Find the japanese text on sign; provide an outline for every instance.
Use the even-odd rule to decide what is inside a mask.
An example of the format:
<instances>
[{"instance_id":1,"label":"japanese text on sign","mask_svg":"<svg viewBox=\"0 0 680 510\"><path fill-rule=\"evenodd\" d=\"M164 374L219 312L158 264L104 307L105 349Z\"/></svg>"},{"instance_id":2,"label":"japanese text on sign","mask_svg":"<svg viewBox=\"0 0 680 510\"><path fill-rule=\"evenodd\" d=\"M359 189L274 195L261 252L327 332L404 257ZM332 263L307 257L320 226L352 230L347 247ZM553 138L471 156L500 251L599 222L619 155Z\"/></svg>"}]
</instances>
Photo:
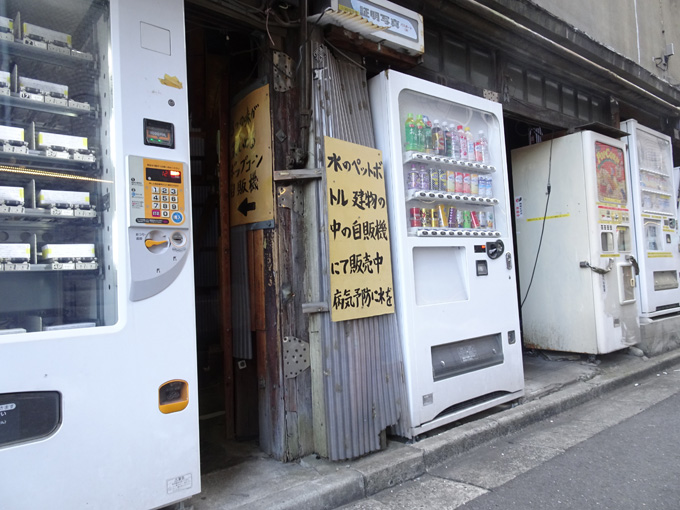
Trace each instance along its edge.
<instances>
[{"instance_id":1,"label":"japanese text on sign","mask_svg":"<svg viewBox=\"0 0 680 510\"><path fill-rule=\"evenodd\" d=\"M229 190L231 209L230 219L233 226L273 220L273 193L271 136L271 127L268 86L263 86L247 95L234 107L232 116L233 136L233 157L231 162Z\"/></svg>"},{"instance_id":2,"label":"japanese text on sign","mask_svg":"<svg viewBox=\"0 0 680 510\"><path fill-rule=\"evenodd\" d=\"M339 321L373 316L394 312L391 257L382 153L378 150L331 138L325 136L326 169L331 296L331 317L333 321Z\"/></svg>"}]
</instances>

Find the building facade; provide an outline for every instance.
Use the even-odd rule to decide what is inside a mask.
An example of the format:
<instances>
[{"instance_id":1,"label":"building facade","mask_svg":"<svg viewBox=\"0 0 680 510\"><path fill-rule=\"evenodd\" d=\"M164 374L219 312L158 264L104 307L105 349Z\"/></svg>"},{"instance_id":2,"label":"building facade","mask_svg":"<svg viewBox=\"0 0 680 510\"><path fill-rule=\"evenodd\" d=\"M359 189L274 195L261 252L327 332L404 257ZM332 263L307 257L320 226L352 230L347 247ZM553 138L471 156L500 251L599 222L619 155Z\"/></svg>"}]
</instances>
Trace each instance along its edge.
<instances>
[{"instance_id":1,"label":"building facade","mask_svg":"<svg viewBox=\"0 0 680 510\"><path fill-rule=\"evenodd\" d=\"M584 1L470 0L395 2L423 16L424 53L414 56L367 38L360 33L319 21L319 15L334 2L270 2L265 10L255 1L249 10L231 0L187 0L186 7L194 189L199 371L202 376L202 415L217 424L216 439L257 437L262 450L285 462L314 452L335 460L357 457L381 448L388 429L399 432L403 411L403 373L394 322L387 317L330 323L327 267L323 261L326 241L321 232L324 205L321 142L323 135L345 138L349 132L361 132L361 99L356 99L343 129L333 123L347 105L333 102L334 90L328 87L333 58L340 63L336 83L344 72L343 61L362 71L353 80L359 98L364 80L388 68L495 101L503 105L507 151L586 126L618 130L621 121L631 119L671 137L676 167L680 161L680 61L680 11L675 0L663 0L651 6L635 0L590 2ZM235 125L231 116L241 98L264 84L269 86L272 170L268 189L273 206L271 222L236 224L230 180ZM207 451L210 447L210 433L204 434ZM379 377L360 377L368 371Z\"/></svg>"}]
</instances>

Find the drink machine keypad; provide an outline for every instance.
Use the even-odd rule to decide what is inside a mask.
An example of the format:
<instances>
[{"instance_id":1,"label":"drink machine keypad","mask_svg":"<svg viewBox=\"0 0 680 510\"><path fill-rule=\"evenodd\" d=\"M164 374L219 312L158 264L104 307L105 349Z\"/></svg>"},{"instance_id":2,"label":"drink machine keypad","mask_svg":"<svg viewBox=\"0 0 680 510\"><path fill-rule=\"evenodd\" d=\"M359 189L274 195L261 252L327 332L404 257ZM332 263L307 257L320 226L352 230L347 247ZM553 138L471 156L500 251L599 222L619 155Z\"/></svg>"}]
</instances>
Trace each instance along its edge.
<instances>
[{"instance_id":1,"label":"drink machine keypad","mask_svg":"<svg viewBox=\"0 0 680 510\"><path fill-rule=\"evenodd\" d=\"M179 274L183 266L188 252L190 223L186 201L187 179L190 177L185 163L174 161L128 156L129 231L132 281L130 298L134 301L150 297L160 292L172 283Z\"/></svg>"}]
</instances>

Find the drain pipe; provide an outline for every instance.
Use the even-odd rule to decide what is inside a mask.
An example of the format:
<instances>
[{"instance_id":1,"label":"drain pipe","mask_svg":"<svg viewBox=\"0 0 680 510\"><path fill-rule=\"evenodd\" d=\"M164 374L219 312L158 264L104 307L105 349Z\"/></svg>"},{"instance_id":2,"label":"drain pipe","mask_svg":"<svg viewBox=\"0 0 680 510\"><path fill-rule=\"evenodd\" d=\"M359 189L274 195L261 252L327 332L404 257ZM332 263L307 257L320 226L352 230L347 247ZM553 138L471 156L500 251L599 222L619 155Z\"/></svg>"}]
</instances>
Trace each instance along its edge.
<instances>
[{"instance_id":1,"label":"drain pipe","mask_svg":"<svg viewBox=\"0 0 680 510\"><path fill-rule=\"evenodd\" d=\"M426 4L436 11L456 16L452 6L463 7L495 22L499 25L514 30L526 37L539 41L559 54L586 66L606 76L615 82L627 88L632 89L649 99L673 111L676 115L680 115L680 108L602 66L519 23L501 13L482 4L475 0L456 0L455 4L449 1L441 0L425 0Z\"/></svg>"}]
</instances>

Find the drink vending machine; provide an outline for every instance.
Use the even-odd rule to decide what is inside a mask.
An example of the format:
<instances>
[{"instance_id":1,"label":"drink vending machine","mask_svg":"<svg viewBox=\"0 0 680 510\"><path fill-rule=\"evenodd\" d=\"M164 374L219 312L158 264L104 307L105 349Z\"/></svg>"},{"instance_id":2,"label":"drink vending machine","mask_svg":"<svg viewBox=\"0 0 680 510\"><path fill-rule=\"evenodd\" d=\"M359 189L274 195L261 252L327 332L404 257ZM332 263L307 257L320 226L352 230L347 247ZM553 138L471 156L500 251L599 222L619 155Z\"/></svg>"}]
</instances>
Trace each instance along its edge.
<instances>
[{"instance_id":1,"label":"drink vending machine","mask_svg":"<svg viewBox=\"0 0 680 510\"><path fill-rule=\"evenodd\" d=\"M0 11L0 282L3 295L0 312L0 463L3 467L0 507L11 509L62 508L156 508L187 498L200 490L193 269L191 235L189 151L183 4L180 0L159 3L151 0L64 0L57 2L33 0L6 0Z\"/></svg>"},{"instance_id":2,"label":"drink vending machine","mask_svg":"<svg viewBox=\"0 0 680 510\"><path fill-rule=\"evenodd\" d=\"M638 261L640 270L639 283L637 294L641 319L645 321L680 311L680 289L678 281L678 273L680 262L676 200L677 184L673 175L672 147L670 137L641 125L635 120L631 119L622 123L621 128L629 134L627 138L632 194L633 216Z\"/></svg>"},{"instance_id":3,"label":"drink vending machine","mask_svg":"<svg viewBox=\"0 0 680 510\"><path fill-rule=\"evenodd\" d=\"M523 396L523 370L516 295L516 288L501 108L500 104L392 71L386 71L370 80L369 89L377 143L384 157L395 290L395 304L404 356L409 412L409 435L414 436L485 409Z\"/></svg>"},{"instance_id":4,"label":"drink vending machine","mask_svg":"<svg viewBox=\"0 0 680 510\"><path fill-rule=\"evenodd\" d=\"M625 142L591 131L583 131L512 151L512 167L523 339L526 347L591 354L602 354L622 349L639 341L640 333L636 297L636 275L638 268L634 253L633 222Z\"/></svg>"}]
</instances>

